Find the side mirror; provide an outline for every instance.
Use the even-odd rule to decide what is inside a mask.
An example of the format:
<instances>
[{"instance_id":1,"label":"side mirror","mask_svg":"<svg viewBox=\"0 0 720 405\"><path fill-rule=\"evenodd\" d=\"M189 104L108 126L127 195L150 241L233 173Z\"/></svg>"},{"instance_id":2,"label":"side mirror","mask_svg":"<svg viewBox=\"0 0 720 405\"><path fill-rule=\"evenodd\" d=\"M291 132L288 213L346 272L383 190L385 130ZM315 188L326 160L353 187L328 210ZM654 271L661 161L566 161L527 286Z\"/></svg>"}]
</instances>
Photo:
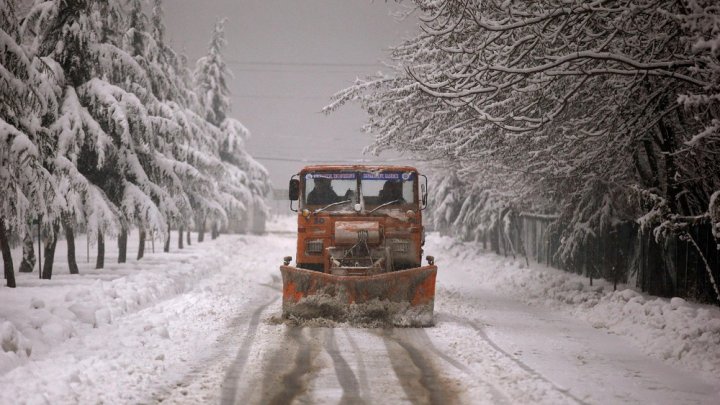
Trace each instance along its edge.
<instances>
[{"instance_id":1,"label":"side mirror","mask_svg":"<svg viewBox=\"0 0 720 405\"><path fill-rule=\"evenodd\" d=\"M420 208L425 209L427 206L428 195L427 188L427 178L425 175L421 175L424 179L424 184L421 184L421 197L422 207Z\"/></svg>"},{"instance_id":2,"label":"side mirror","mask_svg":"<svg viewBox=\"0 0 720 405\"><path fill-rule=\"evenodd\" d=\"M297 179L291 179L289 183L289 200L292 201L296 201L299 199L300 187L300 181Z\"/></svg>"},{"instance_id":3,"label":"side mirror","mask_svg":"<svg viewBox=\"0 0 720 405\"><path fill-rule=\"evenodd\" d=\"M297 175L293 175L289 183L289 190L290 210L296 212L298 211L293 205L293 201L298 201L300 193L300 182Z\"/></svg>"}]
</instances>

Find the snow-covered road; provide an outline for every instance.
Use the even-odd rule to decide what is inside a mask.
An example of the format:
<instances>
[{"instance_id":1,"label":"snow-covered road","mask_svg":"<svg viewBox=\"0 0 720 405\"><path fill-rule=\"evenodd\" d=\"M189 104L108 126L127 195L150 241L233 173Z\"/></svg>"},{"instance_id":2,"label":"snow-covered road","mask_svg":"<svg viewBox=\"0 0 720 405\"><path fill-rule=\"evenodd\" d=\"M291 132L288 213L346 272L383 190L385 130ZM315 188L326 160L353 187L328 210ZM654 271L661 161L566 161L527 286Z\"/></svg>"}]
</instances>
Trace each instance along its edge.
<instances>
[{"instance_id":1,"label":"snow-covered road","mask_svg":"<svg viewBox=\"0 0 720 405\"><path fill-rule=\"evenodd\" d=\"M435 328L362 329L345 325L297 327L276 321L280 313L280 281L278 267L282 257L295 251L291 220L274 223L274 232L263 236L225 236L178 253L150 255L133 269L113 269L117 277L97 278L86 287L63 287L53 283L71 280L69 275L50 282L35 281L14 291L0 290L14 311L0 310L4 331L12 324L17 342L42 349L26 358L20 355L0 363L8 371L0 375L0 403L299 403L458 403L635 404L720 404L718 345L720 313L716 309L668 300L658 301L674 318L683 315L686 322L705 322L703 333L679 341L686 346L677 357L659 355L655 343L668 338L638 320L634 329L607 319L622 315L621 310L601 318L592 311L621 299L637 304L641 296L633 292L601 292L599 287L577 286L582 281L550 269L525 268L516 261L478 252L474 246L456 244L450 239L430 234L426 250L436 255L439 268ZM544 293L557 295L558 287L566 284L564 302L583 297L584 301L570 305L537 293L538 282L523 284L539 278L548 281ZM165 279L175 280L172 288L160 289L140 300L130 293ZM81 300L94 308L94 324L81 319L77 305ZM63 327L69 329L65 336L57 331ZM44 306L35 309L42 296ZM647 306L656 302L647 296ZM660 330L672 330L670 323Z\"/></svg>"}]
</instances>

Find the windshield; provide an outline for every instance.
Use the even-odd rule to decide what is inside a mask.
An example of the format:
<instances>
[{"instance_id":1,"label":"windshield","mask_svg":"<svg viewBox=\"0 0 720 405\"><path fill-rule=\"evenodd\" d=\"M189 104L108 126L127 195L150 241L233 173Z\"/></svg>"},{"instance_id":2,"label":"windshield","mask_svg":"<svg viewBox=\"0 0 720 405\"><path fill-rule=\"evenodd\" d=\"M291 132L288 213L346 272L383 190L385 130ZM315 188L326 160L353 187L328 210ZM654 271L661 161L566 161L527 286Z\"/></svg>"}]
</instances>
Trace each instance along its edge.
<instances>
[{"instance_id":1,"label":"windshield","mask_svg":"<svg viewBox=\"0 0 720 405\"><path fill-rule=\"evenodd\" d=\"M350 209L355 202L355 195L357 187L357 174L353 172L341 172L339 173L308 173L305 175L304 200L306 205L316 208L321 208L331 204L348 200L352 201L347 204L340 204L328 208L328 210Z\"/></svg>"},{"instance_id":2,"label":"windshield","mask_svg":"<svg viewBox=\"0 0 720 405\"><path fill-rule=\"evenodd\" d=\"M303 177L304 185L303 200L305 205L314 210L333 211L342 211L353 210L354 206L358 201L358 185L362 186L363 204L366 210L372 210L380 207L379 210L392 209L405 204L415 204L415 184L416 174L412 172L397 172L316 172L306 173Z\"/></svg>"},{"instance_id":3,"label":"windshield","mask_svg":"<svg viewBox=\"0 0 720 405\"><path fill-rule=\"evenodd\" d=\"M386 204L389 209L399 205L406 204L412 204L415 202L414 195L414 189L415 175L411 172L379 172L377 173L367 172L362 174L361 180L362 192L366 208L371 209Z\"/></svg>"}]
</instances>

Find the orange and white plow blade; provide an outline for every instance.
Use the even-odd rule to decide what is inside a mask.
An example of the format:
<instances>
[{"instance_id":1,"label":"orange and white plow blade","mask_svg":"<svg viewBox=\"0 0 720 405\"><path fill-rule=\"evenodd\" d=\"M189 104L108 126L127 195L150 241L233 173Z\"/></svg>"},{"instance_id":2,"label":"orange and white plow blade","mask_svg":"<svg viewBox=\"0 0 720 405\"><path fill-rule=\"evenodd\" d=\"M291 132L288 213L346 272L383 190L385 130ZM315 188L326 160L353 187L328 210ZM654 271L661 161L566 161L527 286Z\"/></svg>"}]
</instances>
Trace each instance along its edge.
<instances>
[{"instance_id":1,"label":"orange and white plow blade","mask_svg":"<svg viewBox=\"0 0 720 405\"><path fill-rule=\"evenodd\" d=\"M390 323L396 326L432 326L437 267L433 265L368 276L340 276L289 266L281 266L283 285L283 317L288 318L310 319L324 318L342 322L366 324Z\"/></svg>"}]
</instances>

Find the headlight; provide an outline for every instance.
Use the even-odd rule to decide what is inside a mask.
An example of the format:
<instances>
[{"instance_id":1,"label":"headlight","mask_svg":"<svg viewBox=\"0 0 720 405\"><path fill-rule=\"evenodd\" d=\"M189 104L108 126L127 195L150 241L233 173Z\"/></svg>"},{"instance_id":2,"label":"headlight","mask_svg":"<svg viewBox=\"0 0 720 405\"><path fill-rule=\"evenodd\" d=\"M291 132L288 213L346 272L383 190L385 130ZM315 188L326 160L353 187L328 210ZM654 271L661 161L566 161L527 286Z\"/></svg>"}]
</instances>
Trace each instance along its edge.
<instances>
[{"instance_id":1,"label":"headlight","mask_svg":"<svg viewBox=\"0 0 720 405\"><path fill-rule=\"evenodd\" d=\"M306 253L313 253L311 254L321 253L323 249L323 240L319 239L317 240L310 240L306 241L306 250L305 248Z\"/></svg>"}]
</instances>

